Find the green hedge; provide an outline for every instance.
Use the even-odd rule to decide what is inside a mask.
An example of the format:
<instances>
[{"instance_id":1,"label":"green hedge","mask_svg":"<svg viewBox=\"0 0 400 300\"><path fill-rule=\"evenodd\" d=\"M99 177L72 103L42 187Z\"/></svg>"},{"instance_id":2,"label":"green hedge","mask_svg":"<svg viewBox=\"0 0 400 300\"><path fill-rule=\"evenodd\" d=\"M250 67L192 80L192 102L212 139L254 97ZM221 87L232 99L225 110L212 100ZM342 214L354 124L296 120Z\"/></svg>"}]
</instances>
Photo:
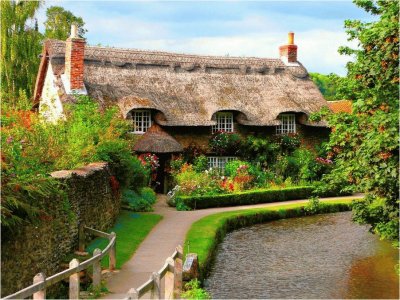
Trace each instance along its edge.
<instances>
[{"instance_id":1,"label":"green hedge","mask_svg":"<svg viewBox=\"0 0 400 300\"><path fill-rule=\"evenodd\" d=\"M306 199L313 195L312 194L314 187L310 186L300 186L296 187L292 187L279 189L272 189L256 190L227 194L216 195L198 196L181 196L176 200L183 203L187 206L193 209L201 209L215 207L221 207L254 204L276 202L299 199Z\"/></svg>"}]
</instances>

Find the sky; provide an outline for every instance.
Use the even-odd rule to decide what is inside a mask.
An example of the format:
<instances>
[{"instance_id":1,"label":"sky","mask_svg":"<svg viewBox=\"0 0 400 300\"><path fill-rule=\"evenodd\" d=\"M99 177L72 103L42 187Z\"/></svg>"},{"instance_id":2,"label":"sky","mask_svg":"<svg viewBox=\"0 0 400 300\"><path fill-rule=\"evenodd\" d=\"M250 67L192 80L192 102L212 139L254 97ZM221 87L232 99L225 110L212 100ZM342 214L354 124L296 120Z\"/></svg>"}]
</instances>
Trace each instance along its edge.
<instances>
[{"instance_id":1,"label":"sky","mask_svg":"<svg viewBox=\"0 0 400 300\"><path fill-rule=\"evenodd\" d=\"M287 42L287 33L291 31L295 32L295 42L298 46L298 60L311 72L318 72L324 74L335 73L341 75L346 75L345 64L352 58L339 55L337 51L339 46L348 45L356 47L356 42L348 42L344 27L344 19L358 19L364 21L372 21L373 17L349 1L329 1L325 0L315 1L150 1L67 1L54 0L45 2L38 13L38 19L41 31L44 31L45 12L48 7L58 5L83 18L87 31L86 36L88 44L116 47L166 51L181 53L212 55L278 58L279 54L278 48Z\"/></svg>"}]
</instances>

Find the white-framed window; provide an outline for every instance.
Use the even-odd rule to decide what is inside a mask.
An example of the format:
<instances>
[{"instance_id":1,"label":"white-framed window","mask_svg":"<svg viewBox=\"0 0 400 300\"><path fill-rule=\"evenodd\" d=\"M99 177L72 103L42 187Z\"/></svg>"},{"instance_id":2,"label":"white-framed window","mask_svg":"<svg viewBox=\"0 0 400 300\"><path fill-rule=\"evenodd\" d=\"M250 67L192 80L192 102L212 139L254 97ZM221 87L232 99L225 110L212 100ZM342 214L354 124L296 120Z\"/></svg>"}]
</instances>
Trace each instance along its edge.
<instances>
[{"instance_id":1,"label":"white-framed window","mask_svg":"<svg viewBox=\"0 0 400 300\"><path fill-rule=\"evenodd\" d=\"M226 164L230 161L236 160L237 158L238 157L223 156L221 157L211 156L209 157L208 158L208 167L210 168L222 170L224 169Z\"/></svg>"},{"instance_id":2,"label":"white-framed window","mask_svg":"<svg viewBox=\"0 0 400 300\"><path fill-rule=\"evenodd\" d=\"M233 113L231 112L220 112L216 113L216 120L217 124L212 126L212 133L219 132L217 131L229 132L233 132Z\"/></svg>"},{"instance_id":3,"label":"white-framed window","mask_svg":"<svg viewBox=\"0 0 400 300\"><path fill-rule=\"evenodd\" d=\"M145 133L150 126L152 125L151 116L151 111L149 110L133 110L132 113L133 124L134 126L133 133Z\"/></svg>"},{"instance_id":4,"label":"white-framed window","mask_svg":"<svg viewBox=\"0 0 400 300\"><path fill-rule=\"evenodd\" d=\"M278 125L276 128L276 133L279 134L296 133L296 127L295 114L283 114L279 116L280 121L281 119L282 124Z\"/></svg>"}]
</instances>

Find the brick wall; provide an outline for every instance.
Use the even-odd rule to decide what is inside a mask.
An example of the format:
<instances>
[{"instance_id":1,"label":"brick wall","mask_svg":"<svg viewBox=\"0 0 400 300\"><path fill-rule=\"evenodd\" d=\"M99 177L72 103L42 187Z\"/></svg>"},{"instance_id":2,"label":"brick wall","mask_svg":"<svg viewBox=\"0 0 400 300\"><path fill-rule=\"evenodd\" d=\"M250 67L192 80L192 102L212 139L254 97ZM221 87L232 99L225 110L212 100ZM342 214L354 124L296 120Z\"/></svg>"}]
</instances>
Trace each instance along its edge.
<instances>
[{"instance_id":1,"label":"brick wall","mask_svg":"<svg viewBox=\"0 0 400 300\"><path fill-rule=\"evenodd\" d=\"M70 82L70 90L78 90L84 87L83 77L84 71L84 54L85 40L81 38L68 38L66 42L65 63L65 73L67 77Z\"/></svg>"},{"instance_id":2,"label":"brick wall","mask_svg":"<svg viewBox=\"0 0 400 300\"><path fill-rule=\"evenodd\" d=\"M65 191L69 198L61 197L40 200L48 210L48 215L39 216L36 223L23 226L17 231L2 237L1 252L2 256L1 263L2 274L1 279L1 296L5 296L30 285L35 274L42 272L49 276L61 271L60 265L66 255L77 250L78 236L78 226L80 222L99 230L106 230L113 225L119 212L120 204L120 196L114 194L110 186L110 179L111 173L106 163L94 163L79 169L54 172L52 176L65 183Z\"/></svg>"}]
</instances>

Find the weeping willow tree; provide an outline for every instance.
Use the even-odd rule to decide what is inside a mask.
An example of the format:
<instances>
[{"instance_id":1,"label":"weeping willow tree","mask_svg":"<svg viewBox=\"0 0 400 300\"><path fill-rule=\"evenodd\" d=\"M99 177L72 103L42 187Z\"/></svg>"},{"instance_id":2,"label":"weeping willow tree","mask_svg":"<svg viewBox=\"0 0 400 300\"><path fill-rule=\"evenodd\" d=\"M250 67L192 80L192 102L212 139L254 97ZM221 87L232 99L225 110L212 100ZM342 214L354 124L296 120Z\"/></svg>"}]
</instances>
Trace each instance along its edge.
<instances>
[{"instance_id":1,"label":"weeping willow tree","mask_svg":"<svg viewBox=\"0 0 400 300\"><path fill-rule=\"evenodd\" d=\"M42 34L39 33L37 22L34 18L36 12L41 5L41 1L24 1L2 0L1 5L1 96L3 104L16 108L20 107L27 108L28 102L27 100L32 96L39 63L38 55L41 51ZM25 99L25 103L21 103L20 99Z\"/></svg>"}]
</instances>

